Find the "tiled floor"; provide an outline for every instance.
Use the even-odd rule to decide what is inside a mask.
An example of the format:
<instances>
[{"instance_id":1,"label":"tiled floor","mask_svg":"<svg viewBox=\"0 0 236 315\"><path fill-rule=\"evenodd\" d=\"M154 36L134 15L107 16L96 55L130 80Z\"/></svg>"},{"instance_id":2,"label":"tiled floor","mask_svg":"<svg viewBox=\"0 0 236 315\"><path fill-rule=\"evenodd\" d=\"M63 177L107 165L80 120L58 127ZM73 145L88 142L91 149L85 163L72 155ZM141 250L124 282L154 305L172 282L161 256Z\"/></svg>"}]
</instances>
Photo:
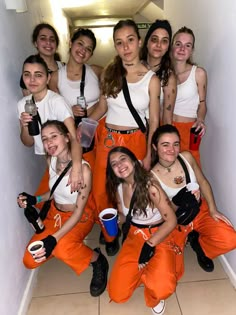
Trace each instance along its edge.
<instances>
[{"instance_id":1,"label":"tiled floor","mask_svg":"<svg viewBox=\"0 0 236 315\"><path fill-rule=\"evenodd\" d=\"M114 303L109 303L109 298L107 292L103 293L99 298L90 297L89 286L93 270L89 268L79 277L68 267L57 259L53 259L42 266L39 271L37 285L34 291L32 302L29 308L28 315L128 315L151 315L151 311L145 305L143 295L143 286L137 289L131 299L127 303L119 305ZM227 277L218 260L214 260L215 266L215 270L211 273L207 273L201 270L197 263L195 255L191 249L187 247L185 253L185 273L177 287L176 293L171 296L167 301L167 305L165 315L236 315L236 292ZM98 226L95 226L92 232L88 237L87 242L92 248L96 247L99 234ZM109 257L108 259L111 267L115 257ZM105 249L101 246L104 253Z\"/></svg>"}]
</instances>

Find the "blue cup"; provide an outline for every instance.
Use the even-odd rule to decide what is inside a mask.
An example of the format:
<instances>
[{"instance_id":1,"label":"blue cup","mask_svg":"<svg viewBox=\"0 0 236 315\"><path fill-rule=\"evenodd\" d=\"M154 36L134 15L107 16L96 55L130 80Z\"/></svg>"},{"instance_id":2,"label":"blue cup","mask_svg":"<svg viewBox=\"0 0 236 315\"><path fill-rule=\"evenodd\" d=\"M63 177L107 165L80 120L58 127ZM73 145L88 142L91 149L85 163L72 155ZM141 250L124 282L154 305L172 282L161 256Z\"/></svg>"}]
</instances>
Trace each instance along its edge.
<instances>
[{"instance_id":1,"label":"blue cup","mask_svg":"<svg viewBox=\"0 0 236 315\"><path fill-rule=\"evenodd\" d=\"M117 210L112 208L106 208L108 209L104 209L99 215L99 217L107 232L109 236L117 236L118 232L117 214Z\"/></svg>"}]
</instances>

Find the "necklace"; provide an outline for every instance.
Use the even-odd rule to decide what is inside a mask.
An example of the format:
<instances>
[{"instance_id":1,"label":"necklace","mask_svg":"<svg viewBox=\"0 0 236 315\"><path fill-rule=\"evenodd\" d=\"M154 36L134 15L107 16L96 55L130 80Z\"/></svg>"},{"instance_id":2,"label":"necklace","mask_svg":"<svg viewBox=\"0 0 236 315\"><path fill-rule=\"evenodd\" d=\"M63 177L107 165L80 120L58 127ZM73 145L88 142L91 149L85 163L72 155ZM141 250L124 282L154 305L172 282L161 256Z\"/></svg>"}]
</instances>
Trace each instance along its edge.
<instances>
[{"instance_id":1,"label":"necklace","mask_svg":"<svg viewBox=\"0 0 236 315\"><path fill-rule=\"evenodd\" d=\"M157 162L165 169L169 172L171 172L171 167L174 165L175 161L168 166L164 166L164 165L159 162L161 161Z\"/></svg>"},{"instance_id":2,"label":"necklace","mask_svg":"<svg viewBox=\"0 0 236 315\"><path fill-rule=\"evenodd\" d=\"M151 69L158 67L156 66L160 66L161 63L159 63L155 65L150 65L146 60L146 64L149 70L153 70Z\"/></svg>"}]
</instances>

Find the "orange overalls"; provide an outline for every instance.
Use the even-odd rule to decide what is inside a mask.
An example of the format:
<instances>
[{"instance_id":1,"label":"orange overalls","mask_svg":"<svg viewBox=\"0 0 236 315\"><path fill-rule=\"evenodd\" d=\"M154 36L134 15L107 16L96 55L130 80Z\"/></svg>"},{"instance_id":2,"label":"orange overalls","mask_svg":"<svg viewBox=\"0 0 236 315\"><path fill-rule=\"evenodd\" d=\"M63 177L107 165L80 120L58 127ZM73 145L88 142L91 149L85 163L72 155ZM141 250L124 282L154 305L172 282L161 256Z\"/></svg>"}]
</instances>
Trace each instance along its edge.
<instances>
[{"instance_id":1,"label":"orange overalls","mask_svg":"<svg viewBox=\"0 0 236 315\"><path fill-rule=\"evenodd\" d=\"M108 292L111 300L117 303L121 303L125 302L130 298L134 291L140 284L144 284L144 294L147 307L155 307L161 300L166 299L175 291L177 282L179 276L176 272L176 256L184 256L180 254L178 246L175 245L174 240L171 234L162 242L156 246L155 253L144 268L140 270L138 268L138 262L141 250L145 241L151 237L151 235L157 231L158 227L152 228L151 230L148 228L141 229L132 225L131 226L128 235L115 261L108 284Z\"/></svg>"},{"instance_id":2,"label":"orange overalls","mask_svg":"<svg viewBox=\"0 0 236 315\"><path fill-rule=\"evenodd\" d=\"M94 218L92 210L91 210L87 205L80 220L70 231L59 240L56 246L53 251L51 256L44 261L40 263L35 262L33 258L26 248L26 250L23 258L23 262L26 267L30 269L38 267L44 263L51 258L55 257L61 260L65 263L70 267L79 275L89 266L93 254L93 250L84 244L83 242L85 238L92 229L94 222ZM54 201L52 201L50 209L46 218L44 221L45 229L42 233L34 235L31 239L28 245L32 242L37 240L41 240L49 235L51 235L60 229L60 224L62 225L68 220L72 213L73 212L65 212L59 211L55 208Z\"/></svg>"},{"instance_id":3,"label":"orange overalls","mask_svg":"<svg viewBox=\"0 0 236 315\"><path fill-rule=\"evenodd\" d=\"M193 229L199 233L199 242L206 256L213 259L220 255L224 254L236 248L236 232L234 228L228 225L222 220L216 221L210 216L208 206L206 200L203 199L201 204L200 211L196 218L188 225L184 226L179 225L172 233L176 243L183 251L184 249L185 243L188 235ZM177 269L180 274L183 273L184 269L183 262L177 259Z\"/></svg>"},{"instance_id":4,"label":"orange overalls","mask_svg":"<svg viewBox=\"0 0 236 315\"><path fill-rule=\"evenodd\" d=\"M174 122L173 120L173 125L177 128L180 134L180 143L181 151L190 151L196 160L199 166L201 167L200 160L200 154L199 150L191 150L189 149L190 139L190 130L192 127L194 123L195 122Z\"/></svg>"},{"instance_id":5,"label":"orange overalls","mask_svg":"<svg viewBox=\"0 0 236 315\"><path fill-rule=\"evenodd\" d=\"M101 211L105 209L111 207L115 207L108 200L105 184L106 184L106 174L107 160L108 154L111 149L116 146L122 146L126 147L132 151L136 156L139 160L143 160L146 154L146 135L139 130L129 134L123 134L112 132L108 132L104 124L100 129L96 136L96 158L94 167L92 192L95 200L96 208L95 218L99 223L98 216ZM110 237L100 223L106 241L110 242L114 240L114 237Z\"/></svg>"}]
</instances>

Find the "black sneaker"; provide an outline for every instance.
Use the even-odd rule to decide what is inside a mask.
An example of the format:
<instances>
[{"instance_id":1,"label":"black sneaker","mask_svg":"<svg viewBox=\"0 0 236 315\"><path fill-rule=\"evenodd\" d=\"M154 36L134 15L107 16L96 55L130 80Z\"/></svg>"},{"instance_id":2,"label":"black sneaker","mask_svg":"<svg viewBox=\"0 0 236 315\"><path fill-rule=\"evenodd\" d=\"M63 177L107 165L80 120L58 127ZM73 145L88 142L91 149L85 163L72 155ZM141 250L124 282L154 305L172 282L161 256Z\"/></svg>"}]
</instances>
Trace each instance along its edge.
<instances>
[{"instance_id":1,"label":"black sneaker","mask_svg":"<svg viewBox=\"0 0 236 315\"><path fill-rule=\"evenodd\" d=\"M106 250L106 252L108 256L112 256L116 255L116 254L119 250L120 247L119 242L119 236L118 236L113 240L115 241L110 242L106 242L105 248Z\"/></svg>"},{"instance_id":2,"label":"black sneaker","mask_svg":"<svg viewBox=\"0 0 236 315\"><path fill-rule=\"evenodd\" d=\"M105 256L101 253L100 248L95 248L94 251L98 253L99 253L99 255L96 261L91 263L91 264L93 268L93 274L92 279L90 285L90 294L94 297L96 297L100 295L105 291L107 283L107 278L109 267L108 261L107 260Z\"/></svg>"}]
</instances>

